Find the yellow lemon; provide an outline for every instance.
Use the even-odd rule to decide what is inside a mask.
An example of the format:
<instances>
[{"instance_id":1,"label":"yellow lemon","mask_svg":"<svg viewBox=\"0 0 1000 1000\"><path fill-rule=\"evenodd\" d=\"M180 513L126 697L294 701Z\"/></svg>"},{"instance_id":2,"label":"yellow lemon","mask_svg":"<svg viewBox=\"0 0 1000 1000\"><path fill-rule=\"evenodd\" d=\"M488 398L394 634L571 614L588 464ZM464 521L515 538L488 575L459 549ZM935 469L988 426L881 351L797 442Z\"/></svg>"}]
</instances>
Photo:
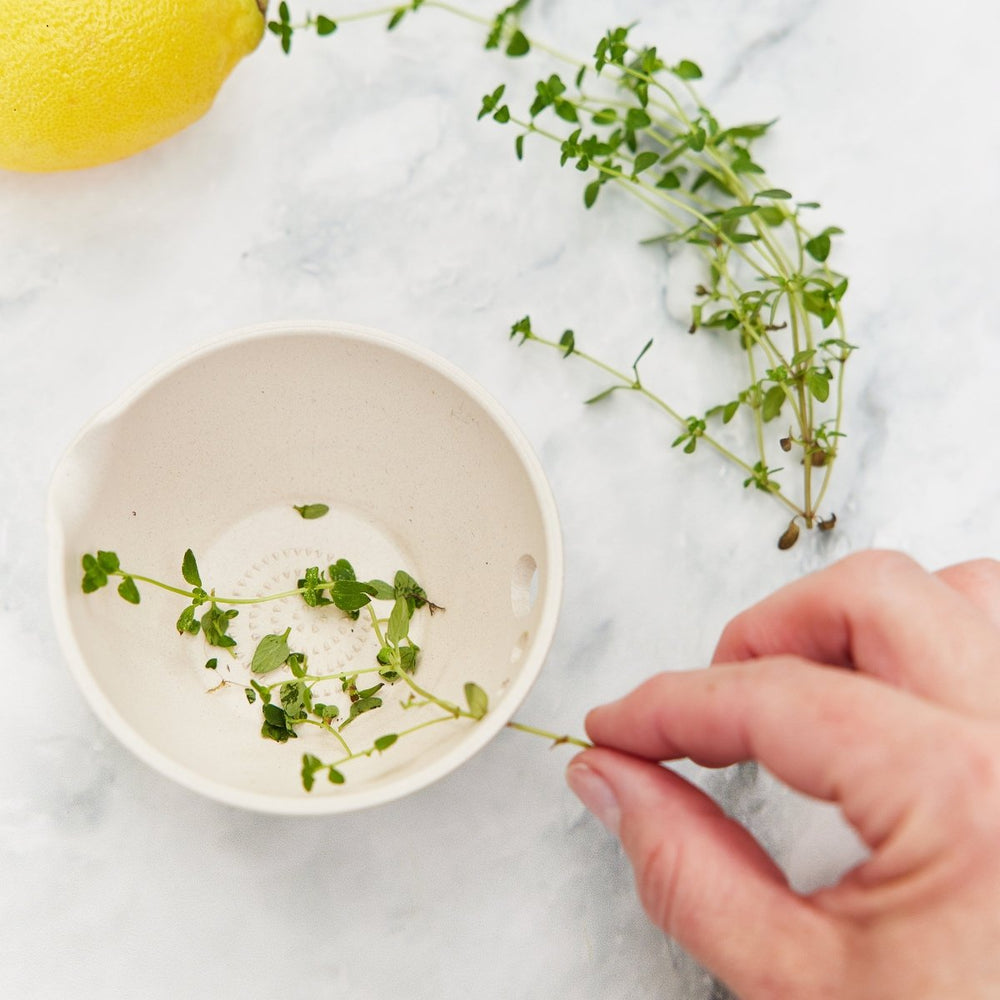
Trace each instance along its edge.
<instances>
[{"instance_id":1,"label":"yellow lemon","mask_svg":"<svg viewBox=\"0 0 1000 1000\"><path fill-rule=\"evenodd\" d=\"M86 167L117 160L151 146L200 118L209 109L216 93L236 63L256 47L264 32L266 0L0 0L0 168L29 171L46 171Z\"/></svg>"}]
</instances>

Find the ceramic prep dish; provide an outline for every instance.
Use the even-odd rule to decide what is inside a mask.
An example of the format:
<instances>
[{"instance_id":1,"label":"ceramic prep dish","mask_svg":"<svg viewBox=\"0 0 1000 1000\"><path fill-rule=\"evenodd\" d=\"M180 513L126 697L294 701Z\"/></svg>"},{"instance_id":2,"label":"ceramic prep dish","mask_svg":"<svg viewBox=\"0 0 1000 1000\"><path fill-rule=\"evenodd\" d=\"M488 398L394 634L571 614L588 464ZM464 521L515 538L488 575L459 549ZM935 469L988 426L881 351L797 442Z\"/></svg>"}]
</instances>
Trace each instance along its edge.
<instances>
[{"instance_id":1,"label":"ceramic prep dish","mask_svg":"<svg viewBox=\"0 0 1000 1000\"><path fill-rule=\"evenodd\" d=\"M562 585L562 551L556 509L539 464L522 434L486 392L452 365L415 346L371 330L341 324L296 322L244 329L152 374L90 420L54 472L49 501L51 596L59 637L74 677L97 715L123 743L159 772L196 791L236 806L288 815L333 813L380 804L424 787L468 759L505 725L534 682L553 637ZM349 559L361 579L390 579L398 568L410 573L444 611L414 613L411 633L422 651L415 679L438 696L463 704L464 683L476 682L490 698L486 717L431 725L378 754L348 762L343 786L321 780L307 793L299 780L302 754L337 758L330 735L311 726L283 745L261 737L261 706L246 699L250 656L260 637L290 629L289 646L308 655L310 674L370 668L379 646L364 615L355 622L331 607L310 608L297 596L241 608L230 629L239 646L235 659L174 627L186 599L140 583L141 604L126 604L111 586L90 595L81 591L81 555L101 549L117 552L123 569L184 587L180 562L189 547L195 553L204 583L221 595L252 597L294 588L306 567ZM419 721L421 708L401 707L408 692L398 683L382 690L383 707L358 718L344 734L358 743ZM304 520L293 507L309 503L329 506L324 517Z\"/></svg>"}]
</instances>

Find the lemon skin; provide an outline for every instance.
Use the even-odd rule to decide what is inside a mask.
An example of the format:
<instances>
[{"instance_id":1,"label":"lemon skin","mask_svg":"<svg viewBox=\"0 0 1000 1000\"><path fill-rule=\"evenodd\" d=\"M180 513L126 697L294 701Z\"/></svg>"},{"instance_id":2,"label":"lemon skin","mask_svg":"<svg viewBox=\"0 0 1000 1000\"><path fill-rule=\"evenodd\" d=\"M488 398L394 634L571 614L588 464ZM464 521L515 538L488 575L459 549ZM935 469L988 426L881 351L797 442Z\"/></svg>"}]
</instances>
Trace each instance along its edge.
<instances>
[{"instance_id":1,"label":"lemon skin","mask_svg":"<svg viewBox=\"0 0 1000 1000\"><path fill-rule=\"evenodd\" d=\"M202 117L234 66L257 46L264 32L266 0L0 0L0 168L21 171L50 171L83 168L115 161L154 145Z\"/></svg>"}]
</instances>

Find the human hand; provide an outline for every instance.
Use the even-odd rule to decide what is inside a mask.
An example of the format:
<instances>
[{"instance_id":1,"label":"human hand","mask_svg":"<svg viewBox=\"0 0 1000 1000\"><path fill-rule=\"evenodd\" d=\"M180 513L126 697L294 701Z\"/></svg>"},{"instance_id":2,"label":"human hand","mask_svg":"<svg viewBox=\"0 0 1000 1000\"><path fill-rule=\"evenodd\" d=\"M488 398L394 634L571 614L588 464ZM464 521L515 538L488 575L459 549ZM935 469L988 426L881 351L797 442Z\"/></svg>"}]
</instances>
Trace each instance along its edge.
<instances>
[{"instance_id":1,"label":"human hand","mask_svg":"<svg viewBox=\"0 0 1000 1000\"><path fill-rule=\"evenodd\" d=\"M572 789L620 839L633 865L640 896L650 918L746 1000L997 998L1000 988L1000 563L986 560L958 565L932 575L898 553L862 553L790 585L739 616L726 626L709 670L659 674L622 699L591 711L585 725L597 747L573 758L566 776ZM794 789L836 804L870 849L869 857L830 888L799 896L753 838L695 787L656 762L684 758L712 768L755 759Z\"/></svg>"}]
</instances>

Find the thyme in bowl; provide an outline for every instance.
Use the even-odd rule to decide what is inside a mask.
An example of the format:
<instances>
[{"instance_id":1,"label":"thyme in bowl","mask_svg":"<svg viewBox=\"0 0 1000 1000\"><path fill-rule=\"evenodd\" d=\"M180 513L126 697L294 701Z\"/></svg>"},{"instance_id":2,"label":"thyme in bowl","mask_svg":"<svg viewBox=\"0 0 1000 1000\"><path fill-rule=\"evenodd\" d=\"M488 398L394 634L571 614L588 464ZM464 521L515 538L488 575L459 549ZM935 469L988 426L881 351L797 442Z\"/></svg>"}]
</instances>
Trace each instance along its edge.
<instances>
[{"instance_id":1,"label":"thyme in bowl","mask_svg":"<svg viewBox=\"0 0 1000 1000\"><path fill-rule=\"evenodd\" d=\"M633 42L633 27L611 28L600 37L589 60L576 59L528 37L519 21L531 0L517 0L489 19L440 0L413 0L404 4L336 16L310 15L296 23L284 1L268 26L288 53L296 30L331 36L342 22L384 17L390 30L420 8L435 9L482 25L487 31L485 47L519 59L535 51L568 68L564 74L550 72L536 82L533 101L521 111L511 108L504 83L483 97L478 116L515 129L515 153L521 160L528 140L546 140L582 177L583 205L592 209L607 186L622 189L648 207L659 229L642 242L692 247L702 260L704 277L693 290L688 333L721 337L742 359L743 375L723 399L692 414L675 407L641 380L638 363L653 344L648 336L631 367L613 364L581 349L572 330L546 337L535 331L528 316L511 325L511 337L558 350L598 368L611 377L609 388L586 401L595 405L620 390L639 392L677 426L670 444L688 455L706 446L737 467L743 487L763 491L792 515L777 544L790 549L804 527L830 531L837 517L823 512L843 432L845 365L854 348L847 338L842 308L849 281L830 262L841 230L837 226L813 227L807 220L819 206L770 181L760 163L755 144L772 130L773 120L724 125L706 106L695 86L703 70L690 58L668 63L655 47ZM729 439L738 428L739 446L723 443L722 427Z\"/></svg>"},{"instance_id":2,"label":"thyme in bowl","mask_svg":"<svg viewBox=\"0 0 1000 1000\"><path fill-rule=\"evenodd\" d=\"M128 604L141 604L140 584L154 586L186 600L175 626L179 636L201 636L206 644L238 658L240 651L228 628L242 606L299 596L308 608L333 607L352 619L367 615L379 649L369 666L331 672L313 669L306 654L294 650L290 644L291 628L261 637L247 662L248 683L226 678L210 690L241 687L249 704L260 706L260 736L281 744L297 738L302 727L313 727L328 736L334 755L326 762L310 752L301 755L301 781L306 791L312 791L317 777L323 774L332 785L345 783L344 767L354 760L383 754L405 737L432 726L464 719L476 723L489 712L488 694L472 680L463 685L464 706L430 692L416 679L421 651L410 635L413 616L423 610L432 613L445 610L431 601L423 587L405 570L397 570L391 583L379 579L359 580L351 563L342 558L326 568L306 567L295 588L252 598L223 597L204 585L194 553L189 548L182 558L181 575L186 586L167 583L124 569L115 551L103 550L83 555L81 589L89 594L108 586L113 577L119 579L118 593ZM368 743L356 744L345 731L359 716L381 710L392 687L405 691L399 705L406 710L426 708L433 712L412 725L383 732ZM506 726L562 744L590 745L578 739L509 720ZM218 657L210 656L204 668L218 671ZM384 614L376 610L377 601L389 609Z\"/></svg>"}]
</instances>

